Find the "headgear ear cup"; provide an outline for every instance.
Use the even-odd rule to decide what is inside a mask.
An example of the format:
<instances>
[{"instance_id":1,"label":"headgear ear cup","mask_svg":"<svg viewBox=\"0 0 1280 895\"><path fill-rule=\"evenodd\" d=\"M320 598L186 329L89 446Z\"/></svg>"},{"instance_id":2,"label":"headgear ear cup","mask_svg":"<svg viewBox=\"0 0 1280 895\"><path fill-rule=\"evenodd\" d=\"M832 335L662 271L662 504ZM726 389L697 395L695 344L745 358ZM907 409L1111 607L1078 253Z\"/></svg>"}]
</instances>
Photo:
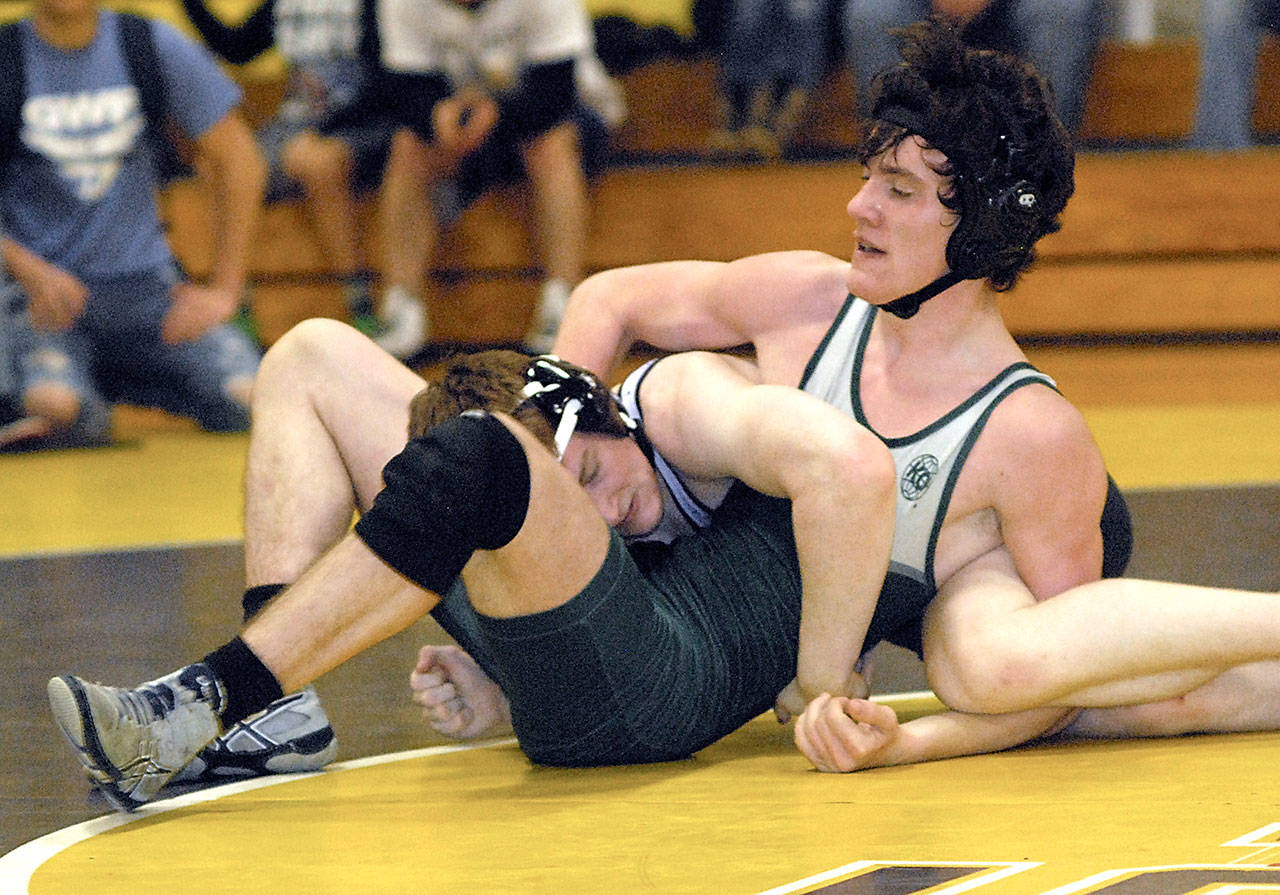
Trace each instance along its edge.
<instances>
[{"instance_id":1,"label":"headgear ear cup","mask_svg":"<svg viewBox=\"0 0 1280 895\"><path fill-rule=\"evenodd\" d=\"M1012 138L1001 134L1000 144L1003 151L997 153L985 173L974 176L957 175L956 188L961 192L961 218L947 245L946 254L950 268L966 279L982 279L1029 251L1040 222L1038 197L1032 184L1014 174L1014 159L1024 149L1016 132Z\"/></svg>"}]
</instances>

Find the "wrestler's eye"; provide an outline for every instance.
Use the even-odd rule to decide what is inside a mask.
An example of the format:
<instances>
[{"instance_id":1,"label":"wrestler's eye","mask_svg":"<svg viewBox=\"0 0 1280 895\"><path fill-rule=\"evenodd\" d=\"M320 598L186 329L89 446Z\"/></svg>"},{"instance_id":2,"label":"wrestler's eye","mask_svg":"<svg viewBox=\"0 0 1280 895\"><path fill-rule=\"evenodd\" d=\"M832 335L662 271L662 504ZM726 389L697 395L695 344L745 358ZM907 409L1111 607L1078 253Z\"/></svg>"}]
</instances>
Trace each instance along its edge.
<instances>
[{"instance_id":1,"label":"wrestler's eye","mask_svg":"<svg viewBox=\"0 0 1280 895\"><path fill-rule=\"evenodd\" d=\"M894 180L889 182L888 189L891 195L900 198L909 198L914 195L912 188L900 180Z\"/></svg>"},{"instance_id":2,"label":"wrestler's eye","mask_svg":"<svg viewBox=\"0 0 1280 895\"><path fill-rule=\"evenodd\" d=\"M594 451L588 450L584 452L582 466L580 474L580 484L584 487L591 485L598 478L600 468L599 463Z\"/></svg>"}]
</instances>

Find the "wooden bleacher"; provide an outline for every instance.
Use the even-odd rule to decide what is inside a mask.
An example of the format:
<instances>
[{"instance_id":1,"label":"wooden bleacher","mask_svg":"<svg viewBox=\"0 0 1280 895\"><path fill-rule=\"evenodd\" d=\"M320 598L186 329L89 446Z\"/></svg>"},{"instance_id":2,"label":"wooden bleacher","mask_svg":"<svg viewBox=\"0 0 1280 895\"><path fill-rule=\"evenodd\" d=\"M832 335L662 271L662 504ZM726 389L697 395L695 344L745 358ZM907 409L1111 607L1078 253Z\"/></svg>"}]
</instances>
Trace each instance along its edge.
<instances>
[{"instance_id":1,"label":"wooden bleacher","mask_svg":"<svg viewBox=\"0 0 1280 895\"><path fill-rule=\"evenodd\" d=\"M1038 267L1004 301L1014 334L1062 369L1092 372L1097 400L1118 400L1144 389L1169 397L1210 400L1223 395L1215 358L1246 358L1246 372L1232 384L1232 397L1280 399L1280 149L1262 148L1238 154L1205 154L1171 148L1139 151L1082 151L1077 168L1077 191L1066 213L1063 231L1042 241ZM781 164L713 165L692 160L710 121L710 77L697 61L654 63L627 77L632 119L617 139L622 155L651 162L612 166L595 185L587 265L591 270L672 258L728 259L756 252L807 247L847 257L852 234L843 207L858 185L857 165L839 158L851 135L850 115L833 111L852 102L852 90L841 100L839 77L811 116L803 136L820 160ZM483 197L446 236L438 252L431 309L435 338L466 345L518 341L532 310L539 273L526 226L528 209L521 189L512 188ZM1182 46L1139 47L1148 59L1181 59L1182 68L1160 70L1162 93L1140 79L1152 75L1132 49L1107 45L1090 94L1085 136L1092 142L1151 142L1189 130L1195 54ZM268 342L305 316L342 316L338 292L297 204L285 203L267 208L256 244L254 310ZM169 201L172 238L183 262L197 276L209 270L206 199L193 183L172 186ZM1280 84L1264 88L1257 115L1264 126L1280 103ZM378 238L370 205L361 211L375 259ZM1146 373L1131 369L1132 356L1146 356ZM1108 107L1100 98L1106 89L1119 99Z\"/></svg>"}]
</instances>

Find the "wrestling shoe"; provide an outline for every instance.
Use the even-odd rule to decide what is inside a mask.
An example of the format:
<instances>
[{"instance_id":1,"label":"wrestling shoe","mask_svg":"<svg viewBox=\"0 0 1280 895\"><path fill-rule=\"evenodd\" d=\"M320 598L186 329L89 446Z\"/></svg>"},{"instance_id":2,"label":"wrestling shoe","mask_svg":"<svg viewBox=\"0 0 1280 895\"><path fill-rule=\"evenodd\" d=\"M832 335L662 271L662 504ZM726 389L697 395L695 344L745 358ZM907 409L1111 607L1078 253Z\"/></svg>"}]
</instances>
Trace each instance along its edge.
<instances>
[{"instance_id":1,"label":"wrestling shoe","mask_svg":"<svg viewBox=\"0 0 1280 895\"><path fill-rule=\"evenodd\" d=\"M171 675L130 690L87 682L69 674L50 679L46 690L55 721L74 748L89 777L118 810L132 811L154 798L174 774L192 760L206 744L221 732L217 712L225 703L225 695L205 665L190 665Z\"/></svg>"},{"instance_id":2,"label":"wrestling shoe","mask_svg":"<svg viewBox=\"0 0 1280 895\"><path fill-rule=\"evenodd\" d=\"M338 749L336 736L313 687L308 687L275 701L264 710L242 721L204 747L196 757L172 778L172 782L202 782L262 776L269 774L315 771L322 769L335 759Z\"/></svg>"},{"instance_id":3,"label":"wrestling shoe","mask_svg":"<svg viewBox=\"0 0 1280 895\"><path fill-rule=\"evenodd\" d=\"M401 360L407 359L419 351L427 341L429 328L426 310L420 299L403 287L393 286L384 295L380 316L382 330L373 340L384 350Z\"/></svg>"},{"instance_id":4,"label":"wrestling shoe","mask_svg":"<svg viewBox=\"0 0 1280 895\"><path fill-rule=\"evenodd\" d=\"M543 283L539 304L524 340L525 346L534 354L550 353L570 298L571 289L565 281L558 279L550 279Z\"/></svg>"}]
</instances>

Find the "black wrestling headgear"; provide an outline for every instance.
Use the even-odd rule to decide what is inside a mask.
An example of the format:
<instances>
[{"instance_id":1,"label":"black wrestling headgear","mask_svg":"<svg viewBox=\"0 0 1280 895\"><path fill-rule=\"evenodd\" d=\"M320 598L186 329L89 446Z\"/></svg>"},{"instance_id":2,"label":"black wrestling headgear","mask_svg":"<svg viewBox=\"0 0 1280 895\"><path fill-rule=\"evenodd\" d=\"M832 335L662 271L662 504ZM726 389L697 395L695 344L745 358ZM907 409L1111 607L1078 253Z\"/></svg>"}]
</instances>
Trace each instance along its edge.
<instances>
[{"instance_id":1,"label":"black wrestling headgear","mask_svg":"<svg viewBox=\"0 0 1280 895\"><path fill-rule=\"evenodd\" d=\"M539 409L553 427L557 456L562 456L572 434L577 430L621 438L635 434L637 427L635 421L623 410L616 397L594 374L584 368L563 361L555 355L542 355L533 358L525 371L526 385L523 390L524 397Z\"/></svg>"},{"instance_id":2,"label":"black wrestling headgear","mask_svg":"<svg viewBox=\"0 0 1280 895\"><path fill-rule=\"evenodd\" d=\"M920 136L931 146L943 152L956 168L952 181L961 204L959 220L946 246L946 258L950 271L919 290L880 306L903 319L912 317L924 302L962 280L983 279L1018 256L1025 256L1038 236L1041 225L1038 197L1033 186L1016 173L1015 157L1026 148L1012 117L1006 121L1008 133L1000 133L995 151L984 171L975 171L958 165L945 146L930 137L927 119L914 110L898 105L887 105L873 110L874 118Z\"/></svg>"}]
</instances>

